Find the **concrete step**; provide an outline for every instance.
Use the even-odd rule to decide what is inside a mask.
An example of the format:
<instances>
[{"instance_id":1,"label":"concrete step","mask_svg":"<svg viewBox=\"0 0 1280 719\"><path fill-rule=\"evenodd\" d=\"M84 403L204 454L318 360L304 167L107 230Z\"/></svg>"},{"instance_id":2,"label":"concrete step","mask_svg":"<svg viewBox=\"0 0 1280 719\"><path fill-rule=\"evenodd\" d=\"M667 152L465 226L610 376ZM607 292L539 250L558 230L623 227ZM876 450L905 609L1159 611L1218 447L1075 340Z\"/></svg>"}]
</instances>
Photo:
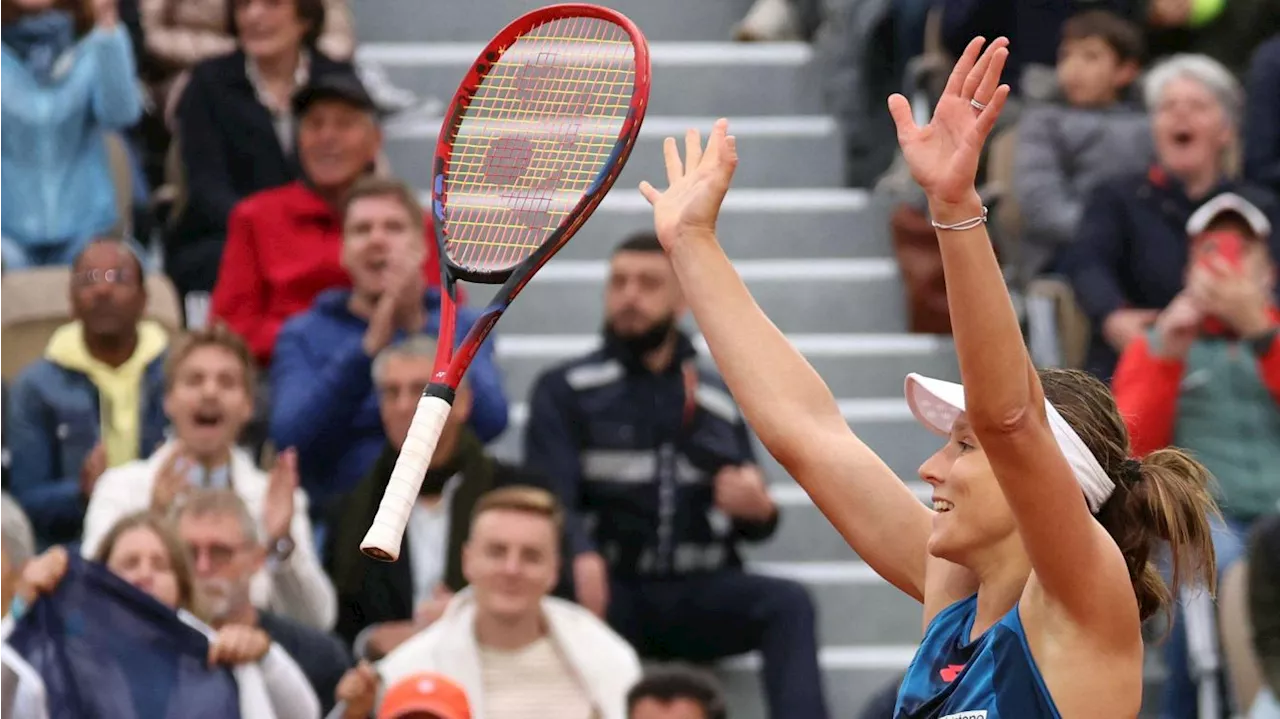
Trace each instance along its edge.
<instances>
[{"instance_id":1,"label":"concrete step","mask_svg":"<svg viewBox=\"0 0 1280 719\"><path fill-rule=\"evenodd\" d=\"M406 41L440 43L462 41L486 42L510 22L526 12L548 4L545 0L486 0L469 3L452 0L379 0L375 3L352 3L358 37L363 41ZM618 10L632 20L650 41L696 40L728 38L734 24L745 15L752 0L717 0L713 2L683 2L679 0L598 0L595 4Z\"/></svg>"},{"instance_id":2,"label":"concrete step","mask_svg":"<svg viewBox=\"0 0 1280 719\"><path fill-rule=\"evenodd\" d=\"M805 43L740 44L725 42L656 42L650 44L652 75L648 114L655 115L732 117L739 116L824 114L818 75L811 69L812 49ZM384 40L357 46L357 61L383 69L392 85L414 93L422 103L433 98L446 104L451 101L470 65L477 59L484 43L436 42L388 42ZM750 91L744 91L743 78L749 78Z\"/></svg>"},{"instance_id":3,"label":"concrete step","mask_svg":"<svg viewBox=\"0 0 1280 719\"><path fill-rule=\"evenodd\" d=\"M793 259L888 257L891 253L884 203L873 202L864 191L855 189L793 188L766 189L734 188L727 194L718 219L718 237L729 256L735 259L770 259L782 256ZM653 230L652 208L633 186L618 182L581 230L556 255L552 265L568 260L607 260L617 244L633 233ZM429 193L421 192L420 200L429 207Z\"/></svg>"},{"instance_id":4,"label":"concrete step","mask_svg":"<svg viewBox=\"0 0 1280 719\"><path fill-rule=\"evenodd\" d=\"M841 182L843 173L841 143L834 120L825 116L776 116L778 117L731 118L731 130L737 139L740 161L734 177L734 187L755 188L834 186ZM683 148L683 136L690 127L699 129L706 137L715 121L714 117L684 117L650 116L645 121L638 141L613 191L638 194L637 186L644 179L659 187L666 186L666 175L662 145L665 138L676 137ZM385 128L386 150L394 170L403 179L418 187L431 187L433 159L441 122L435 119L389 122Z\"/></svg>"},{"instance_id":5,"label":"concrete step","mask_svg":"<svg viewBox=\"0 0 1280 719\"><path fill-rule=\"evenodd\" d=\"M816 606L819 625L818 635L824 645L866 646L871 645L917 645L922 637L922 605L883 580L865 564L857 560L840 562L801 561L751 564L752 571L798 581L808 588Z\"/></svg>"},{"instance_id":6,"label":"concrete step","mask_svg":"<svg viewBox=\"0 0 1280 719\"><path fill-rule=\"evenodd\" d=\"M943 440L922 427L916 422L901 397L888 399L840 400L840 406L853 431L869 446L875 450L886 464L904 481L916 481L920 464L941 446ZM508 428L490 447L497 457L518 463L523 455L522 444L528 417L528 407L522 398L513 398ZM791 478L756 440L756 456L770 482L784 486L795 486Z\"/></svg>"},{"instance_id":7,"label":"concrete step","mask_svg":"<svg viewBox=\"0 0 1280 719\"><path fill-rule=\"evenodd\" d=\"M904 298L896 263L890 258L743 260L734 263L760 306L779 328L788 333L896 333L905 327ZM609 265L604 261L556 260L541 268L501 319L498 332L509 331L524 334L573 334L601 327L603 291ZM477 287L475 303L491 295Z\"/></svg>"},{"instance_id":8,"label":"concrete step","mask_svg":"<svg viewBox=\"0 0 1280 719\"><path fill-rule=\"evenodd\" d=\"M786 481L777 481L770 486L771 495L780 510L780 520L775 534L766 542L741 544L741 549L746 560L770 566L788 562L800 562L813 563L812 577L852 583L865 578L856 572L864 570L870 574L870 570L865 564L859 563L860 570L854 570L841 563L859 561L859 557L816 506L802 488ZM899 477L923 503L929 504L933 489L913 475Z\"/></svg>"},{"instance_id":9,"label":"concrete step","mask_svg":"<svg viewBox=\"0 0 1280 719\"><path fill-rule=\"evenodd\" d=\"M951 338L929 335L889 334L792 334L787 337L808 359L837 397L883 397L901 393L906 371L947 379L959 378ZM599 346L600 340L597 334L553 335L498 334L494 337L496 354L503 372L508 396L515 398L527 398L537 377L551 367L592 351ZM702 356L709 362L710 355L700 335L694 340Z\"/></svg>"}]
</instances>

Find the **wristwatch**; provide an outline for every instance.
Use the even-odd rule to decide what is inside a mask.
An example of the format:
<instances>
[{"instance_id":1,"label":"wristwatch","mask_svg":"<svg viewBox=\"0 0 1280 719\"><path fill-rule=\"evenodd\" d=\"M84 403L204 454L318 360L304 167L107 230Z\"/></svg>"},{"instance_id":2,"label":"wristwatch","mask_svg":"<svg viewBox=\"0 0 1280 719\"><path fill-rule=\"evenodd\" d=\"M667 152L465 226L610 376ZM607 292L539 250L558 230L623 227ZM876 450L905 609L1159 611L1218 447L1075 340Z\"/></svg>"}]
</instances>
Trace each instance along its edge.
<instances>
[{"instance_id":1,"label":"wristwatch","mask_svg":"<svg viewBox=\"0 0 1280 719\"><path fill-rule=\"evenodd\" d=\"M1280 327L1273 326L1260 334L1247 338L1244 340L1254 355L1260 358L1266 355L1272 347L1280 330Z\"/></svg>"},{"instance_id":2,"label":"wristwatch","mask_svg":"<svg viewBox=\"0 0 1280 719\"><path fill-rule=\"evenodd\" d=\"M267 548L267 560L273 564L278 564L287 560L295 549L295 543L290 536L287 534L270 542Z\"/></svg>"}]
</instances>

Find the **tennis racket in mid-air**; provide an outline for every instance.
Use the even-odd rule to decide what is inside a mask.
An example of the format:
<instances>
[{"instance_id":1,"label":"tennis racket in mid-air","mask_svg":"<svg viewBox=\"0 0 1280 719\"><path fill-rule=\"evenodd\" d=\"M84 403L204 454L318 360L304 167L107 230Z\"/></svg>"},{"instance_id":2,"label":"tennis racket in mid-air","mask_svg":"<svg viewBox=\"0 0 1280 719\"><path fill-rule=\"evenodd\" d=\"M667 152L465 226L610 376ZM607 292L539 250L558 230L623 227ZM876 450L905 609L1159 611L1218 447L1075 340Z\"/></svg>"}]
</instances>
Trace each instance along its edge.
<instances>
[{"instance_id":1,"label":"tennis racket in mid-air","mask_svg":"<svg viewBox=\"0 0 1280 719\"><path fill-rule=\"evenodd\" d=\"M367 556L384 561L397 560L406 525L461 380L482 342L526 283L582 226L617 179L630 153L645 115L650 85L650 64L647 41L631 20L612 10L588 4L562 4L531 11L504 28L481 52L454 97L439 135L434 162L430 209L440 253L444 287L438 347L432 382L425 389L376 515L360 547ZM456 281L503 285L455 350Z\"/></svg>"}]
</instances>

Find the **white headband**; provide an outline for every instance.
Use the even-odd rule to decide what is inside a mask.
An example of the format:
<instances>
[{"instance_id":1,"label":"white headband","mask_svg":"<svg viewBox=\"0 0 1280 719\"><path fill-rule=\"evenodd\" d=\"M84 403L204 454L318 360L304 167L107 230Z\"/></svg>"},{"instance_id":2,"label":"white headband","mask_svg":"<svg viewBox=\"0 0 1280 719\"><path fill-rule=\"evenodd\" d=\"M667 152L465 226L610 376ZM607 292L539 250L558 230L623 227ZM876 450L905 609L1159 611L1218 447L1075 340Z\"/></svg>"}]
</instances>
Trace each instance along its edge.
<instances>
[{"instance_id":1,"label":"white headband","mask_svg":"<svg viewBox=\"0 0 1280 719\"><path fill-rule=\"evenodd\" d=\"M949 436L953 424L966 407L963 385L910 373L906 378L905 391L908 405L916 419L931 431L942 436ZM1079 436L1047 399L1045 405L1051 430L1084 493L1091 512L1096 514L1115 489L1115 484Z\"/></svg>"}]
</instances>

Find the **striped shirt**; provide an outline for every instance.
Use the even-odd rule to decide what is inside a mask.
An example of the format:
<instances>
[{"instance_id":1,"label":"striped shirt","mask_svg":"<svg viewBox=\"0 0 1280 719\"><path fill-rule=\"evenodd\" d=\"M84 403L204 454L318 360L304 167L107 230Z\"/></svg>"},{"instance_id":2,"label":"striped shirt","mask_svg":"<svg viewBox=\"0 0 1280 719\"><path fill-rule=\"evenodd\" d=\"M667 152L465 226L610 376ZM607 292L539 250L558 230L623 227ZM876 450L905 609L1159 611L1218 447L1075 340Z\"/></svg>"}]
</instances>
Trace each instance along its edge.
<instances>
[{"instance_id":1,"label":"striped shirt","mask_svg":"<svg viewBox=\"0 0 1280 719\"><path fill-rule=\"evenodd\" d=\"M546 719L549 715L561 719L595 719L599 716L593 707L588 693L551 640L544 637L520 649L509 651L480 646L485 713L486 719Z\"/></svg>"}]
</instances>

